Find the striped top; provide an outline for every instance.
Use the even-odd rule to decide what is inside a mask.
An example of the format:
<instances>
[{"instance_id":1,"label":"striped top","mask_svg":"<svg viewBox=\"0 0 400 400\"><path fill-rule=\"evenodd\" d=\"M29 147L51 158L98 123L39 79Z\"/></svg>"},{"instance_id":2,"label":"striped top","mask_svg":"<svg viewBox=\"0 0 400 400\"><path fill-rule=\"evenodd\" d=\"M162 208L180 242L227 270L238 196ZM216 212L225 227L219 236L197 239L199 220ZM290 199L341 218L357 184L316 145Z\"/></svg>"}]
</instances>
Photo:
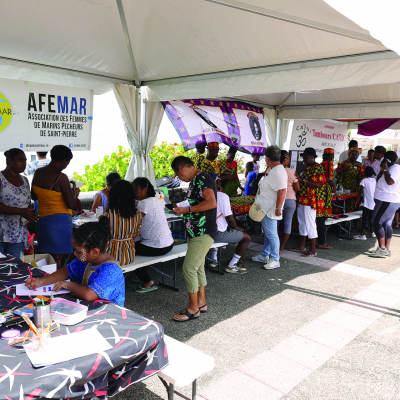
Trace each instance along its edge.
<instances>
[{"instance_id":1,"label":"striped top","mask_svg":"<svg viewBox=\"0 0 400 400\"><path fill-rule=\"evenodd\" d=\"M124 218L113 210L107 210L105 214L110 220L111 235L111 239L108 245L107 252L120 263L121 266L129 264L133 262L135 257L135 245L133 239L139 236L143 217L142 213L138 210L135 216L130 218Z\"/></svg>"}]
</instances>

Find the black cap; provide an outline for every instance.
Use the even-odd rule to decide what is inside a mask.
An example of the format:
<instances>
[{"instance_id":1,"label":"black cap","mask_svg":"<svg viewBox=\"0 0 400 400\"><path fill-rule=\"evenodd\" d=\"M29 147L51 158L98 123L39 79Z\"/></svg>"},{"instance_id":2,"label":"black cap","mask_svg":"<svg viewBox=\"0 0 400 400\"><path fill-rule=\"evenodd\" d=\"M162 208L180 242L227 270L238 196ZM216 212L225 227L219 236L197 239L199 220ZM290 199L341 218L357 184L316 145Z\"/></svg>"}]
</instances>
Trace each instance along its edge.
<instances>
[{"instance_id":1,"label":"black cap","mask_svg":"<svg viewBox=\"0 0 400 400\"><path fill-rule=\"evenodd\" d=\"M302 157L307 154L308 155L314 156L316 159L317 155L316 152L314 148L308 147L307 149L306 147L302 153L300 153L301 158Z\"/></svg>"}]
</instances>

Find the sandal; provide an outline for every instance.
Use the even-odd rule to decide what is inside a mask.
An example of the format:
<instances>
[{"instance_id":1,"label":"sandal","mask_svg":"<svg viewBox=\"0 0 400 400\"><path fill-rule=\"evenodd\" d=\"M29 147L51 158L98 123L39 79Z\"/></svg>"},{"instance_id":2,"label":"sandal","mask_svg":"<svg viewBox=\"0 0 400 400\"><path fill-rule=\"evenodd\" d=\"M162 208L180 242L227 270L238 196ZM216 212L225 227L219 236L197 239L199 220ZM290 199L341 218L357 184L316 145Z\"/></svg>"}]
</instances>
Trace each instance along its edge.
<instances>
[{"instance_id":1,"label":"sandal","mask_svg":"<svg viewBox=\"0 0 400 400\"><path fill-rule=\"evenodd\" d=\"M299 246L298 246L294 248L290 248L289 250L295 252L301 252L306 251L306 247L302 248Z\"/></svg>"},{"instance_id":2,"label":"sandal","mask_svg":"<svg viewBox=\"0 0 400 400\"><path fill-rule=\"evenodd\" d=\"M319 245L318 243L317 248L319 249L332 250L333 248L332 246L326 245L327 246Z\"/></svg>"},{"instance_id":3,"label":"sandal","mask_svg":"<svg viewBox=\"0 0 400 400\"><path fill-rule=\"evenodd\" d=\"M174 320L178 322L185 322L197 319L200 317L200 311L199 309L196 313L192 314L186 309L184 309L177 315L185 315L189 318L187 319L181 319L173 317ZM197 317L196 314L199 314Z\"/></svg>"},{"instance_id":4,"label":"sandal","mask_svg":"<svg viewBox=\"0 0 400 400\"><path fill-rule=\"evenodd\" d=\"M142 284L139 288L135 288L135 292L140 294L150 292L158 289L158 287L154 285L151 286L146 288L142 287Z\"/></svg>"},{"instance_id":5,"label":"sandal","mask_svg":"<svg viewBox=\"0 0 400 400\"><path fill-rule=\"evenodd\" d=\"M305 253L300 256L302 257L315 257L317 256L317 252L313 252L310 250Z\"/></svg>"},{"instance_id":6,"label":"sandal","mask_svg":"<svg viewBox=\"0 0 400 400\"><path fill-rule=\"evenodd\" d=\"M199 306L200 313L207 313L208 310L202 310L203 308L207 306L207 304L204 305L200 307Z\"/></svg>"}]
</instances>

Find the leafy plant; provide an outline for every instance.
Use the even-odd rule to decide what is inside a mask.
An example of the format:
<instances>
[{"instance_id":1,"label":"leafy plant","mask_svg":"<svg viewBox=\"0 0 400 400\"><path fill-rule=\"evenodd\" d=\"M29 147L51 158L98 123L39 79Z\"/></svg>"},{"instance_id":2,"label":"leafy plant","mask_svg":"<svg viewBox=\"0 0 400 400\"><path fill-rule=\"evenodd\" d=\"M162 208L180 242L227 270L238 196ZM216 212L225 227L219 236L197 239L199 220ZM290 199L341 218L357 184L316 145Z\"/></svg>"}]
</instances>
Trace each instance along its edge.
<instances>
[{"instance_id":1,"label":"leafy plant","mask_svg":"<svg viewBox=\"0 0 400 400\"><path fill-rule=\"evenodd\" d=\"M123 179L125 177L132 155L131 150L127 150L121 146L118 146L118 151L113 152L110 156L106 156L101 160L92 166L85 166L85 174L79 175L76 171L72 176L76 180L85 182L81 189L83 192L100 190L106 186L106 177L109 172L118 172ZM190 157L194 154L195 150L186 151L181 143L173 143L161 142L161 144L155 144L150 153L150 157L152 161L156 180L166 175L174 176L171 167L171 163L174 158L180 155ZM238 173L244 173L244 164L243 157L237 155L235 158L238 163ZM222 145L218 159L226 159L228 147Z\"/></svg>"},{"instance_id":2,"label":"leafy plant","mask_svg":"<svg viewBox=\"0 0 400 400\"><path fill-rule=\"evenodd\" d=\"M132 155L130 150L125 150L122 146L118 146L118 151L112 153L111 156L106 156L100 161L91 167L87 165L85 168L85 174L79 175L76 171L73 175L74 179L85 182L81 190L84 191L96 191L106 187L106 177L109 172L118 172L122 178L125 176Z\"/></svg>"}]
</instances>

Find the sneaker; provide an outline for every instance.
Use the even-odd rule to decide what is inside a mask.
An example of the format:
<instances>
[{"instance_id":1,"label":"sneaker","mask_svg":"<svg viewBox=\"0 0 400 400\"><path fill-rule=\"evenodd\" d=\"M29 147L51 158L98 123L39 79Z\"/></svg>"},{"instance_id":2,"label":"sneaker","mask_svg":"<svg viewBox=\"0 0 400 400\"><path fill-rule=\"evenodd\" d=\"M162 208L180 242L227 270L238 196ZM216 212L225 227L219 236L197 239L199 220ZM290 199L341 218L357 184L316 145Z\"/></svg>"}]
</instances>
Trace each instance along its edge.
<instances>
[{"instance_id":1,"label":"sneaker","mask_svg":"<svg viewBox=\"0 0 400 400\"><path fill-rule=\"evenodd\" d=\"M268 263L263 266L264 269L268 270L275 269L280 267L280 263L272 259L270 259Z\"/></svg>"},{"instance_id":2,"label":"sneaker","mask_svg":"<svg viewBox=\"0 0 400 400\"><path fill-rule=\"evenodd\" d=\"M215 260L207 256L205 258L209 263L209 267L214 268L216 268L218 265L218 260Z\"/></svg>"},{"instance_id":3,"label":"sneaker","mask_svg":"<svg viewBox=\"0 0 400 400\"><path fill-rule=\"evenodd\" d=\"M367 240L366 236L364 235L355 235L354 237L353 235L353 239L360 240L365 240L363 241Z\"/></svg>"},{"instance_id":4,"label":"sneaker","mask_svg":"<svg viewBox=\"0 0 400 400\"><path fill-rule=\"evenodd\" d=\"M256 262L264 263L268 263L270 258L269 256L265 256L265 257L260 253L258 254L257 255L252 257L252 260Z\"/></svg>"},{"instance_id":5,"label":"sneaker","mask_svg":"<svg viewBox=\"0 0 400 400\"><path fill-rule=\"evenodd\" d=\"M381 249L379 246L375 251L368 255L371 257L384 257L391 256L391 252L390 251L386 249Z\"/></svg>"},{"instance_id":6,"label":"sneaker","mask_svg":"<svg viewBox=\"0 0 400 400\"><path fill-rule=\"evenodd\" d=\"M371 234L371 238L376 238L376 235L373 231Z\"/></svg>"},{"instance_id":7,"label":"sneaker","mask_svg":"<svg viewBox=\"0 0 400 400\"><path fill-rule=\"evenodd\" d=\"M225 269L225 272L237 274L243 274L247 272L247 269L239 266L236 264L232 266L228 264Z\"/></svg>"}]
</instances>

